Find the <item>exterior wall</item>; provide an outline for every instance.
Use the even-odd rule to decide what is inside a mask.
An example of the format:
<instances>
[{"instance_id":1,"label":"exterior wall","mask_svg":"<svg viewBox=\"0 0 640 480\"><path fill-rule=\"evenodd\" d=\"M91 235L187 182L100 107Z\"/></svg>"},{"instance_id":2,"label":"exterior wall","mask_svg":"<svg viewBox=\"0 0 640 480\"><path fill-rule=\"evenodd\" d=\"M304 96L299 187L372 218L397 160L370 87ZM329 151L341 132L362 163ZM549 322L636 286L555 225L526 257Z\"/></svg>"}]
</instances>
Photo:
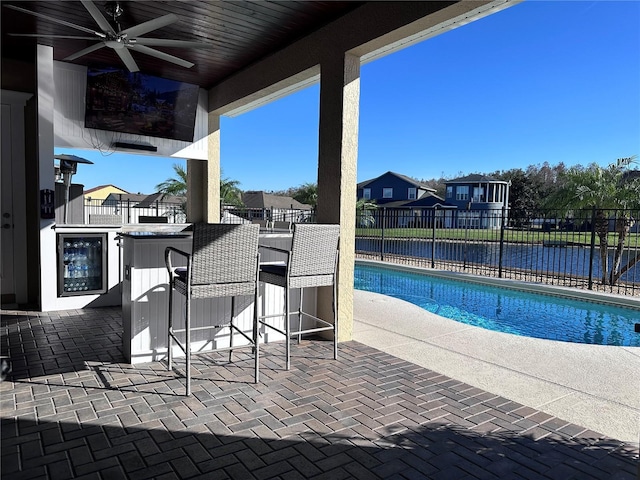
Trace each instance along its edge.
<instances>
[{"instance_id":1,"label":"exterior wall","mask_svg":"<svg viewBox=\"0 0 640 480\"><path fill-rule=\"evenodd\" d=\"M376 201L379 204L387 203L392 201L409 200L408 193L408 188L416 188L416 198L419 197L424 190L420 189L400 178L394 175L386 174L370 183L363 188L358 188L357 193L357 198L364 198L364 188L371 188L371 199ZM383 198L383 188L393 188L393 196L390 198Z\"/></svg>"},{"instance_id":2,"label":"exterior wall","mask_svg":"<svg viewBox=\"0 0 640 480\"><path fill-rule=\"evenodd\" d=\"M502 208L498 209L464 210L458 210L455 214L454 228L491 229L500 229L502 222Z\"/></svg>"},{"instance_id":3,"label":"exterior wall","mask_svg":"<svg viewBox=\"0 0 640 480\"><path fill-rule=\"evenodd\" d=\"M442 209L424 208L422 209L415 209L414 211L416 215L414 220L415 222L413 226L427 228L433 228L435 223L435 228L452 228L454 224L453 220L457 210L447 209Z\"/></svg>"},{"instance_id":4,"label":"exterior wall","mask_svg":"<svg viewBox=\"0 0 640 480\"><path fill-rule=\"evenodd\" d=\"M93 191L89 193L85 192L84 194L85 200L90 198L92 200L104 200L111 194L126 194L129 193L115 186L112 185L108 185L104 187Z\"/></svg>"},{"instance_id":5,"label":"exterior wall","mask_svg":"<svg viewBox=\"0 0 640 480\"><path fill-rule=\"evenodd\" d=\"M207 91L201 90L199 102L197 109L194 142L187 142L154 137L111 132L84 128L86 79L86 67L63 62L53 61L54 105L54 146L59 147L65 147L83 149L97 149L110 152L114 150L112 144L115 140L125 142L150 144L157 147L157 152L144 152L137 150L117 150L153 156L174 157L207 160Z\"/></svg>"},{"instance_id":6,"label":"exterior wall","mask_svg":"<svg viewBox=\"0 0 640 480\"><path fill-rule=\"evenodd\" d=\"M445 201L450 204L455 205L460 209L466 209L471 204L471 209L490 208L502 208L506 201L506 184L503 182L498 183L485 182L475 183L448 183L446 188L453 187L451 198L445 194ZM468 199L457 200L456 194L458 187L468 187ZM480 201L473 201L474 191L476 187L481 187L485 189L483 197ZM497 189L501 186L505 189L501 199ZM495 190L496 202L491 201L494 195Z\"/></svg>"},{"instance_id":7,"label":"exterior wall","mask_svg":"<svg viewBox=\"0 0 640 480\"><path fill-rule=\"evenodd\" d=\"M466 182L462 183L451 183L447 184L447 188L452 187L451 197L445 194L445 202L458 206L458 210L456 214L453 223L453 228L469 228L492 229L500 228L502 224L503 206L507 206L508 198L508 185L504 182ZM457 189L465 186L468 188L468 199L460 200L456 199ZM474 188L483 187L484 191L479 201L474 201ZM494 199L497 201L489 201Z\"/></svg>"}]
</instances>

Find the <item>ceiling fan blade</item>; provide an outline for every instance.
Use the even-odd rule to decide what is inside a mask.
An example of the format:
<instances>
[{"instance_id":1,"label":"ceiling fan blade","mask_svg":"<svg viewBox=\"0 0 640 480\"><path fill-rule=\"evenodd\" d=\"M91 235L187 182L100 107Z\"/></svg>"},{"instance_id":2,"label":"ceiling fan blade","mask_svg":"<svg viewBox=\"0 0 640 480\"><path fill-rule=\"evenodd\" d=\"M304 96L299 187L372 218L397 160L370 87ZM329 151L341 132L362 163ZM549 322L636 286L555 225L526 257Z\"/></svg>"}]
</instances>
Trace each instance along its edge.
<instances>
[{"instance_id":1,"label":"ceiling fan blade","mask_svg":"<svg viewBox=\"0 0 640 480\"><path fill-rule=\"evenodd\" d=\"M63 60L67 61L71 61L97 50L104 47L105 45L102 41L91 46L77 52L63 59Z\"/></svg>"},{"instance_id":2,"label":"ceiling fan blade","mask_svg":"<svg viewBox=\"0 0 640 480\"><path fill-rule=\"evenodd\" d=\"M178 65L186 68L190 68L194 66L194 64L185 60L179 58L151 48L142 45L130 44L129 47L138 52L164 60Z\"/></svg>"},{"instance_id":3,"label":"ceiling fan blade","mask_svg":"<svg viewBox=\"0 0 640 480\"><path fill-rule=\"evenodd\" d=\"M119 49L113 49L118 55L125 65L130 72L138 72L139 68L135 61L131 55L127 48L123 48Z\"/></svg>"},{"instance_id":4,"label":"ceiling fan blade","mask_svg":"<svg viewBox=\"0 0 640 480\"><path fill-rule=\"evenodd\" d=\"M114 36L117 34L114 29L105 18L99 10L91 0L81 0L81 2L93 18L103 32L107 33Z\"/></svg>"},{"instance_id":5,"label":"ceiling fan blade","mask_svg":"<svg viewBox=\"0 0 640 480\"><path fill-rule=\"evenodd\" d=\"M94 30L62 20L35 12L17 6L5 4L2 5L8 8L42 18L49 21L63 25L95 35L104 39L107 36L102 32L98 32Z\"/></svg>"},{"instance_id":6,"label":"ceiling fan blade","mask_svg":"<svg viewBox=\"0 0 640 480\"><path fill-rule=\"evenodd\" d=\"M90 37L81 36L65 35L58 35L36 34L22 34L8 33L7 35L11 36L20 37L24 37L47 38L51 38L83 40L92 40L94 41L99 39L94 36Z\"/></svg>"},{"instance_id":7,"label":"ceiling fan blade","mask_svg":"<svg viewBox=\"0 0 640 480\"><path fill-rule=\"evenodd\" d=\"M134 39L130 40L130 44L135 45L154 46L169 47L192 48L214 48L214 45L199 42L191 41L176 40L155 38L139 37Z\"/></svg>"},{"instance_id":8,"label":"ceiling fan blade","mask_svg":"<svg viewBox=\"0 0 640 480\"><path fill-rule=\"evenodd\" d=\"M138 36L174 23L178 20L177 16L173 14L168 14L161 17L147 21L137 25L118 32L119 35L123 35L132 39Z\"/></svg>"}]
</instances>

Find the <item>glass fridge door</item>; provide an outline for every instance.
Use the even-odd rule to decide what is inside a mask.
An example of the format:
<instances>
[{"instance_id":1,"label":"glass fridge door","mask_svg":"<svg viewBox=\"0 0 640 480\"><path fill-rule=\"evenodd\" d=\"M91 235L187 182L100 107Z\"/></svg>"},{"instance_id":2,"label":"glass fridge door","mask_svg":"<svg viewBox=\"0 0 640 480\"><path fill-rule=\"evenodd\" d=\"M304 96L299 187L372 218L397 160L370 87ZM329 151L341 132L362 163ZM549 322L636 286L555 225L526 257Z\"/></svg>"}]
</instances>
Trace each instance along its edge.
<instances>
[{"instance_id":1,"label":"glass fridge door","mask_svg":"<svg viewBox=\"0 0 640 480\"><path fill-rule=\"evenodd\" d=\"M58 239L58 286L59 296L65 296L106 293L107 281L106 274L107 266L106 257L107 251L106 234L59 234Z\"/></svg>"}]
</instances>

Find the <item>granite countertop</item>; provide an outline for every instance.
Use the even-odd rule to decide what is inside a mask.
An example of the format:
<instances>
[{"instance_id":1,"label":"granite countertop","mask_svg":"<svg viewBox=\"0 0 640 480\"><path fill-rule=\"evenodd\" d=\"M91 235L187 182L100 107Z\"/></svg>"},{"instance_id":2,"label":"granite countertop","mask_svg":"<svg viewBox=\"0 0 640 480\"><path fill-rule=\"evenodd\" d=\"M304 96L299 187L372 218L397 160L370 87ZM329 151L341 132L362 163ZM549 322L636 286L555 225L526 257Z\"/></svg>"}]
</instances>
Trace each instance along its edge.
<instances>
[{"instance_id":1,"label":"granite countertop","mask_svg":"<svg viewBox=\"0 0 640 480\"><path fill-rule=\"evenodd\" d=\"M120 232L119 236L132 238L137 239L149 239L174 238L187 238L192 236L192 232L186 231L127 231L125 232Z\"/></svg>"}]
</instances>

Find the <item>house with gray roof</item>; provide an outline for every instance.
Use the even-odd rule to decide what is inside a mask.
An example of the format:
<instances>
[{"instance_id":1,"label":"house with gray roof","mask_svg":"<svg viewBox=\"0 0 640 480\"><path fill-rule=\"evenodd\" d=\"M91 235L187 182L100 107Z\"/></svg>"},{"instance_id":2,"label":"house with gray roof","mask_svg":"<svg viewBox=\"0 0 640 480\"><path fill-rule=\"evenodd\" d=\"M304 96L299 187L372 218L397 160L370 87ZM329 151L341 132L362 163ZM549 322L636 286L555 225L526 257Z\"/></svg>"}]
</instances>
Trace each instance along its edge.
<instances>
[{"instance_id":1,"label":"house with gray roof","mask_svg":"<svg viewBox=\"0 0 640 480\"><path fill-rule=\"evenodd\" d=\"M311 205L301 203L293 198L288 196L277 195L261 191L247 191L242 193L243 210L250 212L249 218L264 220L298 222L311 216L313 208ZM239 208L233 208L234 211L239 211Z\"/></svg>"},{"instance_id":2,"label":"house with gray roof","mask_svg":"<svg viewBox=\"0 0 640 480\"><path fill-rule=\"evenodd\" d=\"M508 208L510 182L503 181L487 176L479 174L473 174L446 181L445 201L449 204L457 206L458 210L455 228L500 228L502 219L502 208Z\"/></svg>"},{"instance_id":3,"label":"house with gray roof","mask_svg":"<svg viewBox=\"0 0 640 480\"><path fill-rule=\"evenodd\" d=\"M375 201L379 205L401 202L414 201L428 194L433 195L436 190L410 177L389 171L377 177L357 184L357 198Z\"/></svg>"},{"instance_id":4,"label":"house with gray roof","mask_svg":"<svg viewBox=\"0 0 640 480\"><path fill-rule=\"evenodd\" d=\"M438 227L449 227L452 222L452 213L457 207L449 204L435 194L435 190L422 182L394 172L389 171L378 177L357 184L357 198L369 200L376 203L379 207L373 214L376 219L376 225L381 226L383 221L386 227L432 227L435 221Z\"/></svg>"}]
</instances>

